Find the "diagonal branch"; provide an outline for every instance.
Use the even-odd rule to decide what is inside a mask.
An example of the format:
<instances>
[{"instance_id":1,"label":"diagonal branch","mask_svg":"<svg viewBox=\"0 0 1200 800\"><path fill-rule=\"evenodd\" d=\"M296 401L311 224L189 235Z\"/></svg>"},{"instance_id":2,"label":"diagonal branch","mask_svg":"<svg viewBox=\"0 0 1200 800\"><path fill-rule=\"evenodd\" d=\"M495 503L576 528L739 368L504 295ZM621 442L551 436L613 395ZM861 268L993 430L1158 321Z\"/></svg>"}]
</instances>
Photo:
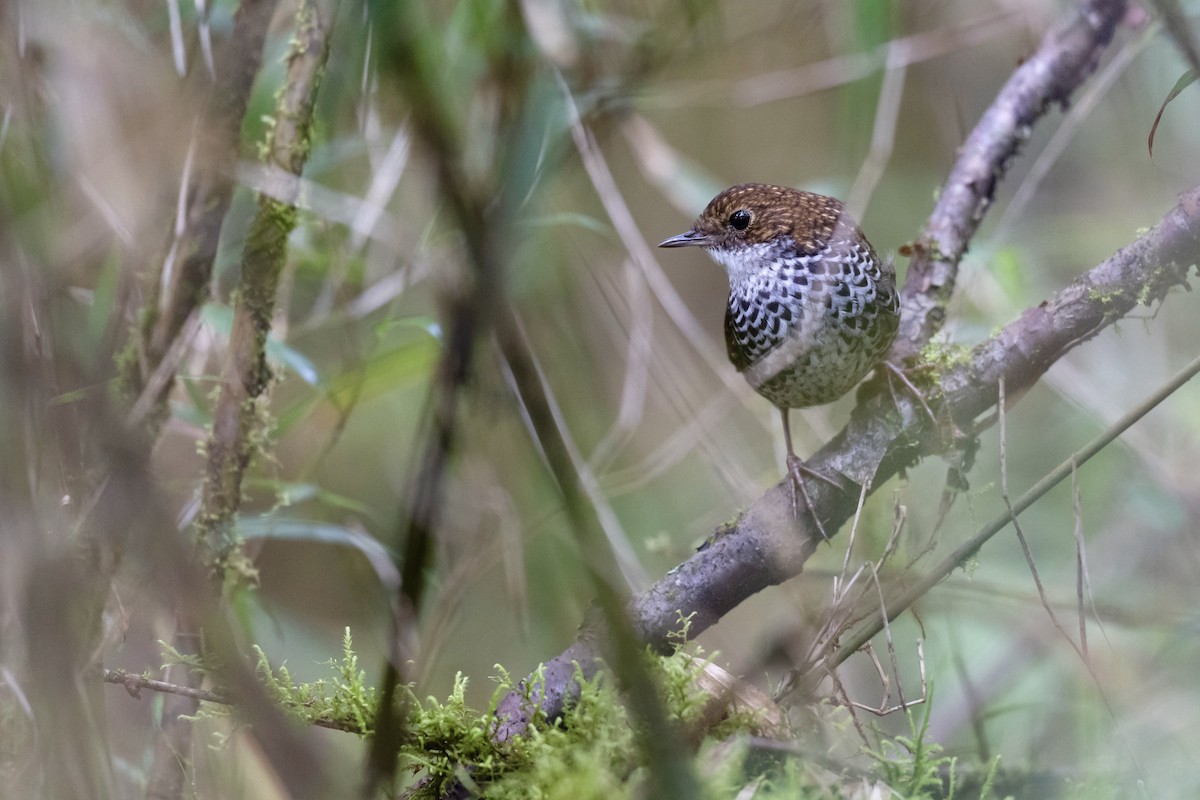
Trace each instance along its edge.
<instances>
[{"instance_id":1,"label":"diagonal branch","mask_svg":"<svg viewBox=\"0 0 1200 800\"><path fill-rule=\"evenodd\" d=\"M1200 192L1198 188L1182 196L1179 203L1153 229L973 349L968 358L943 374L934 396L955 421L965 425L996 404L1001 379L1017 397L1063 355L1130 313L1136 306L1163 300L1171 288L1186 285L1188 275L1200 258ZM691 615L689 634L697 635L751 595L799 574L821 539L812 531L794 528L786 482L772 488L732 523L716 530L706 546L633 601L629 610L644 641L657 648L668 646L668 635L678 627L679 612ZM940 451L939 437L915 399L905 396L894 398L884 393L867 400L856 409L848 426L806 463L825 474L852 473L859 464L879 464L868 480L872 490L917 459ZM602 631L588 622L571 648L546 664L546 685L537 696L542 712L553 718L571 696L572 662L579 662L586 676L594 672ZM834 530L849 519L856 507L857 492L841 494L821 484L809 489L828 530ZM498 705L498 739L521 734L533 710L514 693Z\"/></svg>"},{"instance_id":2,"label":"diagonal branch","mask_svg":"<svg viewBox=\"0 0 1200 800\"><path fill-rule=\"evenodd\" d=\"M1096 70L1101 52L1109 43L1127 5L1119 0L1088 0L1045 36L1037 52L1017 68L960 149L955 164L943 186L936 205L914 249L903 292L900 330L892 350L892 359L896 364L915 355L944 324L945 308L954 288L959 264L994 197L995 189L1035 124L1055 103L1066 107L1073 92Z\"/></svg>"},{"instance_id":3,"label":"diagonal branch","mask_svg":"<svg viewBox=\"0 0 1200 800\"><path fill-rule=\"evenodd\" d=\"M891 357L896 363L916 355L942 325L960 261L993 197L994 189L1032 127L1055 101L1063 105L1092 72L1126 10L1122 0L1086 0L1059 26L1046 35L1037 52L1015 71L962 147L910 265L903 296L901 328ZM1151 232L1064 291L1051 304L1059 314L1048 314L1044 303L977 348L966 363L942 376L941 398L953 419L968 422L994 403L1000 378L1017 390L1031 384L1065 352L1122 316L1139 301L1161 298L1169 286L1183 282L1187 268L1158 269L1184 253L1196 253L1199 230L1196 194L1190 195ZM681 613L691 615L689 633L696 635L751 595L798 574L820 540L803 520L795 520L785 483L771 489L733 522L715 531L708 544L631 603L630 613L643 640L654 647L665 647ZM859 406L847 427L807 463L823 474L840 473L872 489L916 459L941 447L912 398L876 398ZM536 710L555 718L574 694L575 662L590 676L597 668L605 633L594 614L583 626L573 646L545 664L545 682L524 700L521 691L511 693L497 706L494 736L501 741L522 733ZM838 493L823 484L809 491L827 530L837 530L853 513L858 492Z\"/></svg>"}]
</instances>

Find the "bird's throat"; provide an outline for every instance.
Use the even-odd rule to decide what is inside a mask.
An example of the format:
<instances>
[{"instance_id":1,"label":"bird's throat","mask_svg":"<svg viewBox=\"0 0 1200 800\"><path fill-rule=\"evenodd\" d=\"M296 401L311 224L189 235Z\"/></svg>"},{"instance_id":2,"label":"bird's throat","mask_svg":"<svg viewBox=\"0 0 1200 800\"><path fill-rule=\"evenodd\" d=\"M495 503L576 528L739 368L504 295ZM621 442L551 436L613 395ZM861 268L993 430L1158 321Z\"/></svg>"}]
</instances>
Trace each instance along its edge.
<instances>
[{"instance_id":1,"label":"bird's throat","mask_svg":"<svg viewBox=\"0 0 1200 800\"><path fill-rule=\"evenodd\" d=\"M788 260L790 253L785 244L777 242L742 244L732 247L709 248L708 252L713 259L725 268L732 289L736 290L751 285L759 285L776 277L784 262Z\"/></svg>"}]
</instances>

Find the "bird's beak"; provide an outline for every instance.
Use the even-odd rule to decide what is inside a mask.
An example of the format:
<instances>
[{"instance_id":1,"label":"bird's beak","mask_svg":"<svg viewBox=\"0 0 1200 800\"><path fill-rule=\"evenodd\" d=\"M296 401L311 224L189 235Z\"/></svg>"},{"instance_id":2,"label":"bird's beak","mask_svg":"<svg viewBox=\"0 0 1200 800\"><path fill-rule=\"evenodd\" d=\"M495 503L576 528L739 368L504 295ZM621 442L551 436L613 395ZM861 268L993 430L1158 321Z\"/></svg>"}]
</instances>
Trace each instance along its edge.
<instances>
[{"instance_id":1,"label":"bird's beak","mask_svg":"<svg viewBox=\"0 0 1200 800\"><path fill-rule=\"evenodd\" d=\"M658 246L664 248L673 248L689 246L705 246L709 244L709 237L696 231L693 229L681 234L673 236L661 242Z\"/></svg>"}]
</instances>

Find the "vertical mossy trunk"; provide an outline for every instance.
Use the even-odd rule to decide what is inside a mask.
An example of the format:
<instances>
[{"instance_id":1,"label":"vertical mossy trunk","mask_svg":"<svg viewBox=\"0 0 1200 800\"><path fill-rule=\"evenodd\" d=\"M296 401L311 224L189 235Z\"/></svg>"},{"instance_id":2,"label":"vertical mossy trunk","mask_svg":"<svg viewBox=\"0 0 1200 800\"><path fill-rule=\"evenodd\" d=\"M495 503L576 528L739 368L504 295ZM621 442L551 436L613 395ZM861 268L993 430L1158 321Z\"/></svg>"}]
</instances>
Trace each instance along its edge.
<instances>
[{"instance_id":1,"label":"vertical mossy trunk","mask_svg":"<svg viewBox=\"0 0 1200 800\"><path fill-rule=\"evenodd\" d=\"M326 29L314 0L305 0L296 14L298 27L289 56L286 78L278 94L275 118L263 156L273 187L272 194L260 194L257 211L248 232L241 263L240 284L234 296L234 318L212 430L206 446L207 465L198 535L213 572L221 580L234 567L233 574L246 572L236 564L237 539L232 526L241 502L244 473L264 437L263 400L272 375L265 356L265 347L275 309L275 299L287 252L287 240L297 221L295 202L299 192L298 178L309 155L312 111L328 49Z\"/></svg>"}]
</instances>

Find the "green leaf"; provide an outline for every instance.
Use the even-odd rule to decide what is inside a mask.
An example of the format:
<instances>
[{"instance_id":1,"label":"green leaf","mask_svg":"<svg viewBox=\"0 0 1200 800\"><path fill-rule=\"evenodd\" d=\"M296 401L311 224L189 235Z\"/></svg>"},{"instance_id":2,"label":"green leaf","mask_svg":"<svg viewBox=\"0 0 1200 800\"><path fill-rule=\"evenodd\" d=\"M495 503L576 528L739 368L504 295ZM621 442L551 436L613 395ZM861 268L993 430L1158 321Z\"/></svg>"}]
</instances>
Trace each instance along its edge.
<instances>
[{"instance_id":1,"label":"green leaf","mask_svg":"<svg viewBox=\"0 0 1200 800\"><path fill-rule=\"evenodd\" d=\"M1153 147L1156 131L1167 105L1171 102L1188 86L1200 78L1200 72L1195 70L1191 70L1180 77L1160 107L1149 133L1148 140L1148 150L1151 157L1153 156Z\"/></svg>"},{"instance_id":2,"label":"green leaf","mask_svg":"<svg viewBox=\"0 0 1200 800\"><path fill-rule=\"evenodd\" d=\"M267 539L326 544L352 548L363 554L376 573L384 587L390 589L398 585L399 575L395 565L398 557L378 541L364 532L335 524L273 515L239 517L237 521L237 532L244 540Z\"/></svg>"},{"instance_id":3,"label":"green leaf","mask_svg":"<svg viewBox=\"0 0 1200 800\"><path fill-rule=\"evenodd\" d=\"M410 315L390 319L380 323L375 329L375 335L381 341L398 329L413 328L425 331L440 344L443 342L443 332L439 321L434 317L427 315Z\"/></svg>"}]
</instances>

